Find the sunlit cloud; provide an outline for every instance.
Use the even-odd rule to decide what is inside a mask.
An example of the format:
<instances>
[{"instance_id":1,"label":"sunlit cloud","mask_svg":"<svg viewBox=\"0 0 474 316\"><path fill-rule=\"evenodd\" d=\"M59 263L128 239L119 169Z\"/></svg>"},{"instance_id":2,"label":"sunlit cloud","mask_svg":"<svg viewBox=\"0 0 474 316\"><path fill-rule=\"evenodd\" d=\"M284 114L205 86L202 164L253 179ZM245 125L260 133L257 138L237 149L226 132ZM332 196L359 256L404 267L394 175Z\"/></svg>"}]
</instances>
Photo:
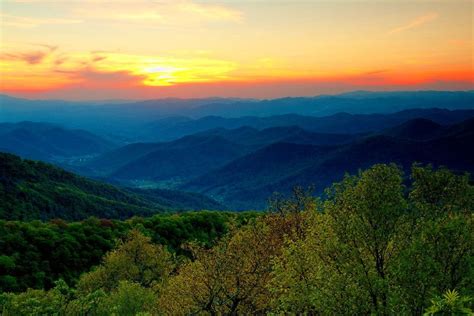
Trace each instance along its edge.
<instances>
[{"instance_id":1,"label":"sunlit cloud","mask_svg":"<svg viewBox=\"0 0 474 316\"><path fill-rule=\"evenodd\" d=\"M129 78L128 82L143 86L168 86L177 84L218 81L228 80L230 72L236 69L237 65L233 62L199 55L186 57L137 55L113 52L62 52L53 46L36 46L33 50L29 46L14 49L10 47L6 52L0 54L0 70L2 74L2 86L32 86L36 88L53 88L58 85L76 84L90 81L94 82L92 74L97 74L96 78L101 78L101 82L110 81L109 85L119 84L115 80L120 73L120 78L125 77ZM37 84L32 82L31 73L39 77L54 78L58 80L45 80L55 85L50 87L46 84Z\"/></svg>"},{"instance_id":2,"label":"sunlit cloud","mask_svg":"<svg viewBox=\"0 0 474 316\"><path fill-rule=\"evenodd\" d=\"M398 33L402 32L419 27L425 24L438 18L439 14L434 12L419 16L413 20L408 23L390 30L387 34L389 34L389 35Z\"/></svg>"},{"instance_id":3,"label":"sunlit cloud","mask_svg":"<svg viewBox=\"0 0 474 316\"><path fill-rule=\"evenodd\" d=\"M203 57L195 57L191 56L187 58L165 57L145 56L114 53L110 53L104 56L104 60L97 63L95 67L98 71L109 72L125 71L133 75L144 77L143 84L150 86L165 86L187 82L204 82L224 80L229 78L229 73L236 68L236 64L232 62L222 60Z\"/></svg>"},{"instance_id":4,"label":"sunlit cloud","mask_svg":"<svg viewBox=\"0 0 474 316\"><path fill-rule=\"evenodd\" d=\"M212 95L243 96L276 96L284 94L314 94L324 91L372 87L380 88L427 86L436 81L438 87L465 87L472 82L472 32L467 26L472 24L471 7L468 2L426 2L420 14L418 1L391 3L347 1L342 5L328 1L283 1L133 0L0 0L2 36L0 43L0 90L4 93L21 90L40 91L64 91L75 91L73 95L80 98L81 88L86 99L95 91L95 98L100 98L100 90L107 96L130 93L137 97L166 96L190 97ZM56 43L58 48L38 44Z\"/></svg>"},{"instance_id":5,"label":"sunlit cloud","mask_svg":"<svg viewBox=\"0 0 474 316\"><path fill-rule=\"evenodd\" d=\"M9 61L13 62L17 61L26 63L31 65L35 65L41 63L46 57L50 55L57 50L57 46L54 46L42 44L37 44L35 45L29 45L32 47L25 50L14 50L8 51L7 46L2 45L2 51L0 54L0 60L5 62Z\"/></svg>"}]
</instances>

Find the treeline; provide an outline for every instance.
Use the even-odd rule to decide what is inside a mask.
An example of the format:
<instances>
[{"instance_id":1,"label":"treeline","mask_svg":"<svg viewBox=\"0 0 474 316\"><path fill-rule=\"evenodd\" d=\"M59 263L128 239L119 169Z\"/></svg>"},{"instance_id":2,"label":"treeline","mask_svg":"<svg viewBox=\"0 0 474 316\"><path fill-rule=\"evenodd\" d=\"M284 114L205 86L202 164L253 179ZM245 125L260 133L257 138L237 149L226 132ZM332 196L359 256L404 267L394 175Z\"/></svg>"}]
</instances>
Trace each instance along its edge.
<instances>
[{"instance_id":1,"label":"treeline","mask_svg":"<svg viewBox=\"0 0 474 316\"><path fill-rule=\"evenodd\" d=\"M130 230L136 229L150 237L153 242L166 246L168 250L179 255L190 255L180 247L188 241L197 241L209 247L218 238L223 236L228 230L230 225L241 225L259 214L249 212L237 213L202 211L176 214L161 214L147 218L135 217L125 221L93 218L78 222L69 222L59 219L54 219L47 222L35 221L28 222L0 220L0 292L14 292L23 291L28 288L47 289L53 287L56 280L62 279L69 284L75 284L79 276L99 264L104 254L114 248L118 240L124 239Z\"/></svg>"},{"instance_id":2,"label":"treeline","mask_svg":"<svg viewBox=\"0 0 474 316\"><path fill-rule=\"evenodd\" d=\"M271 212L251 220L248 224L233 228L210 247L198 241L182 244L189 256L180 256L137 229L131 230L115 249L107 253L99 266L81 276L75 288L60 280L52 290L31 290L18 294L1 294L0 305L4 315L217 315L278 314L333 315L472 315L472 299L474 292L474 215L474 187L469 185L469 175L455 175L445 169L433 170L429 167L413 166L409 187L404 185L402 172L396 165L377 165L355 176L346 176L344 180L328 189L324 200L316 199L302 190L295 190L294 197L288 200L274 199L271 204Z\"/></svg>"}]
</instances>

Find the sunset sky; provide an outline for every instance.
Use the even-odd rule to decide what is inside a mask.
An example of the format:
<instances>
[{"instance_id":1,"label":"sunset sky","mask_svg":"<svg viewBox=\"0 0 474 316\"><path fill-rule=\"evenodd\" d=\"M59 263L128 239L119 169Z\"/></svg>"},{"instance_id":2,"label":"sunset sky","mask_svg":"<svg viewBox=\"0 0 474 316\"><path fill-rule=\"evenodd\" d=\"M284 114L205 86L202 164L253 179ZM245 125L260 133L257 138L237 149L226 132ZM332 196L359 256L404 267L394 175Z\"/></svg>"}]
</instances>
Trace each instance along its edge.
<instances>
[{"instance_id":1,"label":"sunset sky","mask_svg":"<svg viewBox=\"0 0 474 316\"><path fill-rule=\"evenodd\" d=\"M93 0L0 0L0 93L31 98L91 99L142 99L168 97L208 97L213 96L270 98L361 90L409 90L418 89L455 90L474 89L473 51L473 1L425 1L419 0L375 1L338 0L328 1L223 1Z\"/></svg>"}]
</instances>

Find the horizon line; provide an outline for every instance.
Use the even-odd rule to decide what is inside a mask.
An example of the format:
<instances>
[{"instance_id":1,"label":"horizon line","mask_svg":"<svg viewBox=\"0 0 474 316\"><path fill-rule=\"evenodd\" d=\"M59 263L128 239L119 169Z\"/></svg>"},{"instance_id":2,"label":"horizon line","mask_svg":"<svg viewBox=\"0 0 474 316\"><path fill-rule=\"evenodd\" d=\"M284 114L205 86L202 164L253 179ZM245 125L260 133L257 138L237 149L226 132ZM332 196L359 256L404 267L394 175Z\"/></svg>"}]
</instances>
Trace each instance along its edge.
<instances>
[{"instance_id":1,"label":"horizon line","mask_svg":"<svg viewBox=\"0 0 474 316\"><path fill-rule=\"evenodd\" d=\"M15 96L14 94L2 93L0 90L0 102L2 97L31 101L71 102L69 103L97 103L104 102L113 104L114 103L120 104L129 102L134 103L152 101L181 100L179 101L200 100L207 100L220 99L224 100L261 101L268 101L284 99L299 98L312 98L328 96L327 97L348 95L358 93L376 94L391 93L402 93L411 92L409 93L424 92L441 93L445 92L460 93L474 93L474 89L445 90L427 89L421 89L417 90L352 90L344 92L334 93L325 93L310 95L291 95L280 97L271 98L229 97L218 96L200 97L170 97L138 99L113 99L109 98L105 99L94 99L88 100L53 98L31 98Z\"/></svg>"}]
</instances>

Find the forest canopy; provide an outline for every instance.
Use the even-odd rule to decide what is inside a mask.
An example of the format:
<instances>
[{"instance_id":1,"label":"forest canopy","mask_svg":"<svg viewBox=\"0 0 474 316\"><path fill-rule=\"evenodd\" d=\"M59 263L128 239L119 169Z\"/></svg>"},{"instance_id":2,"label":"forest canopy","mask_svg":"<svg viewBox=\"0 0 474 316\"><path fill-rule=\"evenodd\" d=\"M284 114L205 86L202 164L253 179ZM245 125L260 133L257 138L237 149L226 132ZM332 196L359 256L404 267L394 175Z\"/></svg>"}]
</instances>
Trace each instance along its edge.
<instances>
[{"instance_id":1,"label":"forest canopy","mask_svg":"<svg viewBox=\"0 0 474 316\"><path fill-rule=\"evenodd\" d=\"M51 289L31 289L18 293L5 293L0 296L0 309L4 315L33 315L44 314L67 315L202 315L273 314L345 315L364 314L389 315L447 315L472 314L472 298L474 294L474 228L473 224L474 188L469 181L469 174L457 175L445 169L434 169L429 166L414 165L408 182L398 166L380 164L346 178L327 189L325 199L315 198L303 189L296 189L291 199L274 199L263 216L229 216L224 230L203 239L198 229L177 243L170 242L179 235L166 236L166 231L154 232L146 227L150 219L135 219L144 224L130 227L113 249L106 253L95 267L79 276L77 282L58 278ZM2 274L18 264L14 257L1 259ZM3 229L20 224L14 222L2 222ZM122 221L113 225L127 225Z\"/></svg>"}]
</instances>

